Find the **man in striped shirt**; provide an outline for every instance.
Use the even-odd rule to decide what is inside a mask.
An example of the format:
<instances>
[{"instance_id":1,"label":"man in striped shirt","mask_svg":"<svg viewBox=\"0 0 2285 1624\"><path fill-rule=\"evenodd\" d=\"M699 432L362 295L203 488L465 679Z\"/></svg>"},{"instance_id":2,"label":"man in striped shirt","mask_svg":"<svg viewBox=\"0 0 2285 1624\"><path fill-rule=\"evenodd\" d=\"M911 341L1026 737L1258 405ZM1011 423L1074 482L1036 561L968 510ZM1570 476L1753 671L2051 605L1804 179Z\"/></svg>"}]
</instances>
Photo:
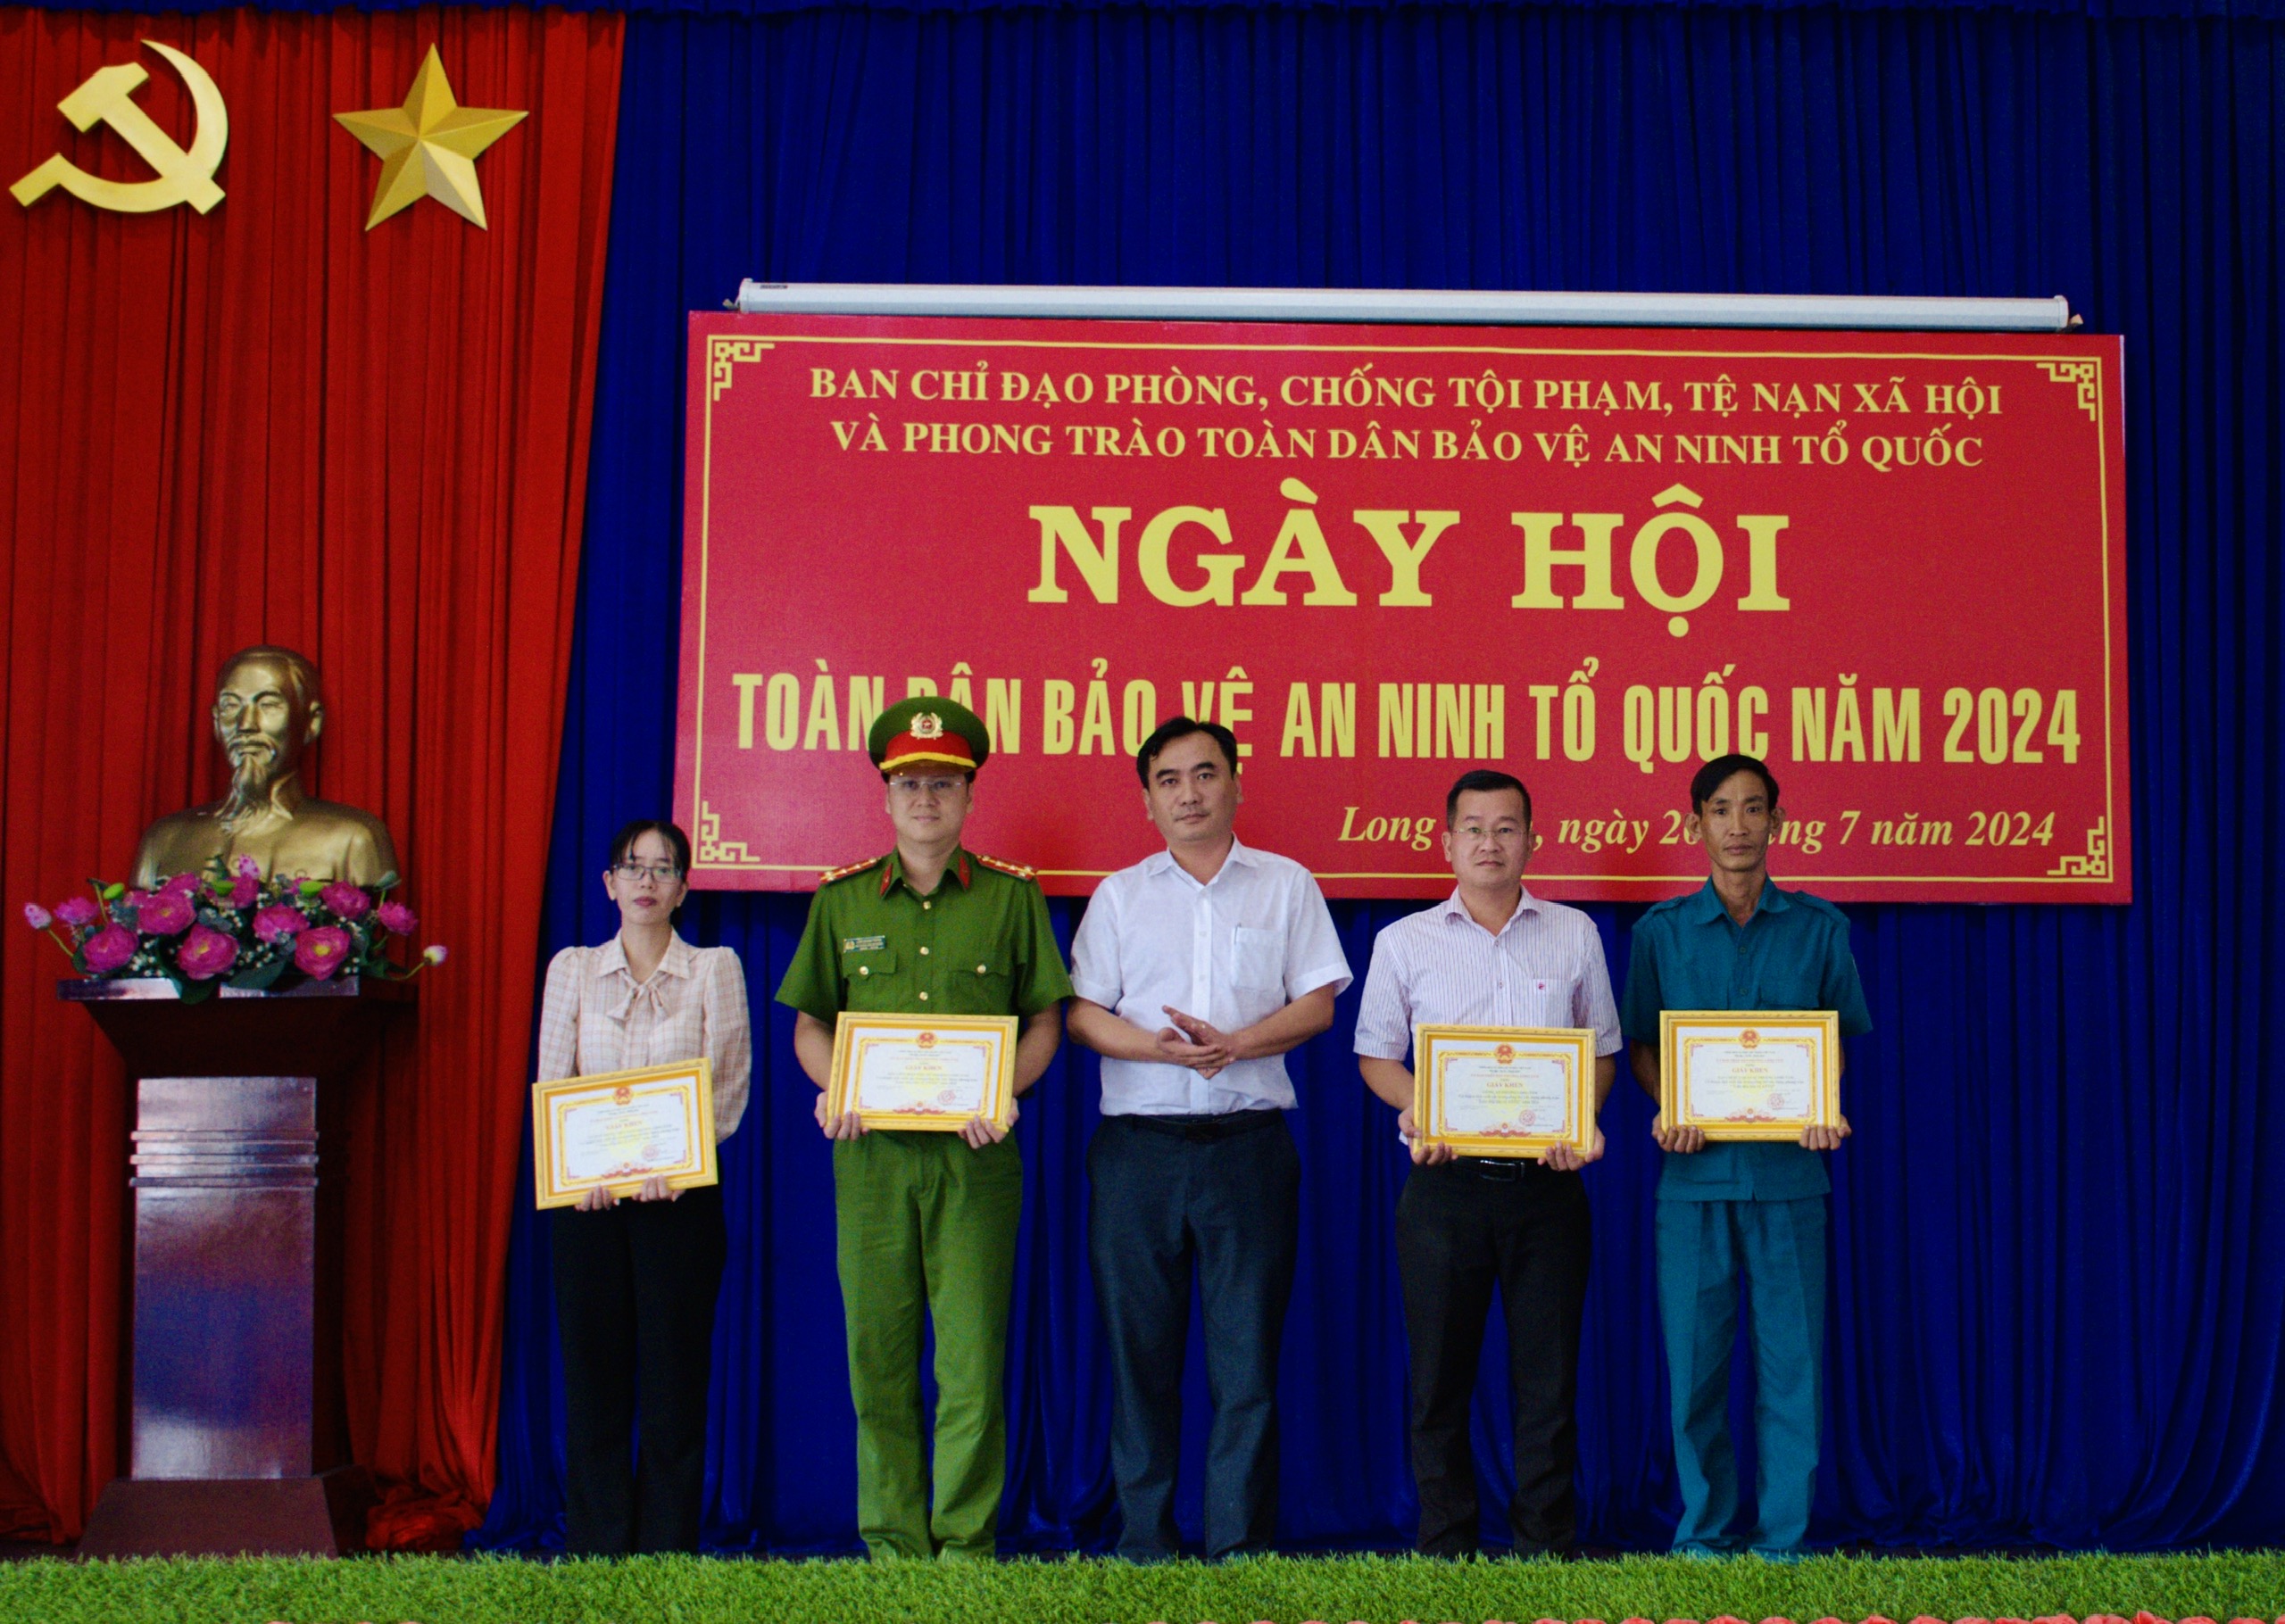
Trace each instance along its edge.
<instances>
[{"instance_id":1,"label":"man in striped shirt","mask_svg":"<svg viewBox=\"0 0 2285 1624\"><path fill-rule=\"evenodd\" d=\"M1516 1487L1509 1512L1516 1554L1566 1553L1575 1545L1575 1369L1591 1248L1589 1208L1578 1170L1603 1151L1600 1129L1588 1156L1558 1145L1539 1162L1461 1156L1414 1139L1414 1075L1405 1064L1415 1024L1583 1028L1595 1032L1597 1114L1613 1084L1622 1040L1600 938L1585 914L1532 897L1521 877L1536 843L1526 787L1504 771L1466 772L1448 794L1443 849L1458 884L1449 899L1383 929L1375 940L1354 1038L1361 1072L1372 1091L1395 1107L1415 1164L1399 1203L1396 1236L1409 1351L1413 1461L1420 1503L1419 1551L1454 1557L1477 1551L1479 1512L1468 1419L1487 1314L1496 1284L1508 1321Z\"/></svg>"}]
</instances>

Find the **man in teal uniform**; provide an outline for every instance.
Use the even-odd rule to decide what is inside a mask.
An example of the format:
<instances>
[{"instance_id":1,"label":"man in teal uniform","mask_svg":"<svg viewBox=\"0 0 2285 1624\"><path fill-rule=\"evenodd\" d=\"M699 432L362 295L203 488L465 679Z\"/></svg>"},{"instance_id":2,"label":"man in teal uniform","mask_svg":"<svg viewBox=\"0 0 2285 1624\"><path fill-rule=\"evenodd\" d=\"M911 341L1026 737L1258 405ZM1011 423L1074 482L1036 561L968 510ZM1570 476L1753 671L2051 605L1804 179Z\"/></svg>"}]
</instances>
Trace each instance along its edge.
<instances>
[{"instance_id":1,"label":"man in teal uniform","mask_svg":"<svg viewBox=\"0 0 2285 1624\"><path fill-rule=\"evenodd\" d=\"M846 1319L850 1382L858 1421L859 1526L871 1554L979 1560L993 1557L1006 1457L1003 1369L1023 1174L1017 1141L981 1117L951 1132L866 1131L854 1114L828 1117L821 1091L816 1115L834 1146L838 1269ZM1020 1016L1014 1089L1021 1096L1043 1073L1060 1040L1060 1002L1072 989L1032 871L962 849L959 840L990 744L983 723L958 703L926 696L889 707L869 729L868 751L883 775L896 846L888 855L825 875L777 999L796 1010L794 1051L812 1082L827 1087L839 1011ZM933 1453L925 1441L918 1363L924 1313L934 1325L937 1392Z\"/></svg>"},{"instance_id":2,"label":"man in teal uniform","mask_svg":"<svg viewBox=\"0 0 2285 1624\"><path fill-rule=\"evenodd\" d=\"M1806 1131L1798 1143L1707 1142L1701 1129L1669 1127L1661 1117L1653 1129L1664 1155L1656 1218L1657 1269L1682 1512L1673 1543L1676 1552L1711 1555L1747 1547L1778 1561L1796 1558L1807 1532L1819 1452L1826 1277L1826 1172L1819 1156L1850 1133L1847 1123ZM1871 1029L1843 914L1824 900L1769 882L1766 849L1782 820L1776 780L1757 758L1732 754L1707 764L1692 779L1691 826L1708 853L1711 878L1699 891L1656 905L1636 924L1621 1018L1636 1079L1658 1098L1661 1010L1835 1010L1844 1036ZM1740 1494L1726 1413L1741 1272L1749 1297L1756 1382L1758 1523L1748 1535L1732 1535Z\"/></svg>"}]
</instances>

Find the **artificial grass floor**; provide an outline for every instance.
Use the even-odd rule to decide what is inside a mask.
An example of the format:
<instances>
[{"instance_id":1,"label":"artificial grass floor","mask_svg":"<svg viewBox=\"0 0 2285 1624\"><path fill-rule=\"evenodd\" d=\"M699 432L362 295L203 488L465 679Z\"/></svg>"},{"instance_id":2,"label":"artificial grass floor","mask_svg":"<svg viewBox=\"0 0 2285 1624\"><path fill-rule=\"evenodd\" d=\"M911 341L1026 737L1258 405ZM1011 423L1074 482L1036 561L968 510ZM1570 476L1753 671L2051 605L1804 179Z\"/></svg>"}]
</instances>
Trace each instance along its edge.
<instances>
[{"instance_id":1,"label":"artificial grass floor","mask_svg":"<svg viewBox=\"0 0 2285 1624\"><path fill-rule=\"evenodd\" d=\"M662 1558L543 1563L511 1559L374 1558L330 1562L266 1559L96 1562L39 1559L0 1565L0 1620L66 1624L345 1624L353 1620L452 1624L635 1624L762 1620L774 1624L1149 1624L1347 1621L1598 1620L1841 1619L2034 1620L2053 1615L2275 1620L2285 1612L2285 1552L2121 1556L1904 1558L1818 1556L1794 1566L1636 1556L1607 1562L1435 1562L1405 1556L1273 1557L1214 1566L1184 1562L1147 1568L1096 1559L1013 1561L991 1566Z\"/></svg>"}]
</instances>

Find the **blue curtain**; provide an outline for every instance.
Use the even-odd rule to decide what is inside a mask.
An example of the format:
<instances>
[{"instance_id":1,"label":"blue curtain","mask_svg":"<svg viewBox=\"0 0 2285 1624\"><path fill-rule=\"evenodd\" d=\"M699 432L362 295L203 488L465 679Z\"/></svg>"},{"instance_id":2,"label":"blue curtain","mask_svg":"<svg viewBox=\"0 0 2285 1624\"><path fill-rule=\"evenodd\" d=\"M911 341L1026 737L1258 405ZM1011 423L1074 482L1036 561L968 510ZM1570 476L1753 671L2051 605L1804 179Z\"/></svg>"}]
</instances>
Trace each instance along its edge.
<instances>
[{"instance_id":1,"label":"blue curtain","mask_svg":"<svg viewBox=\"0 0 2285 1624\"><path fill-rule=\"evenodd\" d=\"M630 22L578 635L551 867L547 941L602 940L614 924L596 879L614 826L668 804L677 663L685 311L718 306L740 278L2069 295L2095 328L2127 335L2136 893L2131 908L1871 907L1850 910L1877 1030L1851 1052L1852 1145L1836 1160L1830 1415L1815 1536L1832 1541L2142 1545L2285 1537L2285 1425L2276 1415L2285 1284L2280 857L2281 360L2276 302L2285 216L2285 26L2249 17L1699 7L823 10L747 17L642 14ZM802 924L805 898L702 898L688 933L739 949L767 1029L751 1113L724 1157L733 1243L718 1333L708 1528L725 1549L849 1549L854 1477L826 1152L772 993ZM1348 1051L1353 990L1334 1031L1295 1056L1307 1240L1286 1339L1282 1537L1293 1547L1403 1544L1413 1521L1392 1221L1404 1169L1385 1109L1367 1101ZM1032 1098L1020 1128L1030 1182L1014 1315L1008 1537L1029 1550L1095 1546L1108 1533L1107 1379L1084 1257L1083 1161L1098 1091L1091 1058L1067 1051ZM1591 1174L1596 1241L1580 1401L1584 1533L1596 1545L1660 1544L1674 1507L1650 1258L1649 1104L1624 1083L1607 1115L1611 1153ZM480 1544L545 1544L560 1527L560 1422L544 1226L525 1221L514 1241L497 1496ZM1504 1502L1502 1350L1495 1326L1480 1396L1487 1506ZM2037 581L2011 601L1969 605L1998 642L2041 611ZM1335 908L1355 967L1393 905ZM1622 973L1632 909L1595 915ZM860 819L848 857L883 843Z\"/></svg>"}]
</instances>

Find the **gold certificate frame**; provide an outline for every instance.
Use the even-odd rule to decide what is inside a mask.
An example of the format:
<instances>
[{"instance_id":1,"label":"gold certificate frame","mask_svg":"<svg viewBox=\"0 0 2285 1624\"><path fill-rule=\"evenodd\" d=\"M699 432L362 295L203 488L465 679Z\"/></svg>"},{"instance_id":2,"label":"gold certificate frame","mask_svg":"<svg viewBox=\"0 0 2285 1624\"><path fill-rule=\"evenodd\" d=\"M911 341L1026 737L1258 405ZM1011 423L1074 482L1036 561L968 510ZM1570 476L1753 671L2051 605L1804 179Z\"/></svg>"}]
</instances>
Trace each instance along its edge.
<instances>
[{"instance_id":1,"label":"gold certificate frame","mask_svg":"<svg viewBox=\"0 0 2285 1624\"><path fill-rule=\"evenodd\" d=\"M1839 1124L1838 1015L1832 1011L1666 1011L1661 1013L1660 1108L1666 1126L1700 1128L1709 1141L1793 1141L1812 1127L1833 1127Z\"/></svg>"},{"instance_id":2,"label":"gold certificate frame","mask_svg":"<svg viewBox=\"0 0 2285 1624\"><path fill-rule=\"evenodd\" d=\"M1595 1130L1592 1086L1594 1032L1586 1029L1511 1028L1420 1024L1414 1029L1415 1131L1423 1142L1447 1145L1459 1155L1519 1159L1541 1156L1557 1144L1569 1144L1583 1154L1591 1149Z\"/></svg>"},{"instance_id":3,"label":"gold certificate frame","mask_svg":"<svg viewBox=\"0 0 2285 1624\"><path fill-rule=\"evenodd\" d=\"M647 1177L663 1177L671 1190L719 1183L710 1060L702 1057L670 1065L537 1082L532 1089L536 1201L540 1209L575 1205L589 1189L602 1188L619 1197L635 1194Z\"/></svg>"},{"instance_id":4,"label":"gold certificate frame","mask_svg":"<svg viewBox=\"0 0 2285 1624\"><path fill-rule=\"evenodd\" d=\"M976 1116L1003 1131L1012 1125L1015 1056L1019 1023L1016 1016L883 1015L843 1012L837 1019L826 1106L830 1116L855 1113L866 1128L958 1131Z\"/></svg>"}]
</instances>

